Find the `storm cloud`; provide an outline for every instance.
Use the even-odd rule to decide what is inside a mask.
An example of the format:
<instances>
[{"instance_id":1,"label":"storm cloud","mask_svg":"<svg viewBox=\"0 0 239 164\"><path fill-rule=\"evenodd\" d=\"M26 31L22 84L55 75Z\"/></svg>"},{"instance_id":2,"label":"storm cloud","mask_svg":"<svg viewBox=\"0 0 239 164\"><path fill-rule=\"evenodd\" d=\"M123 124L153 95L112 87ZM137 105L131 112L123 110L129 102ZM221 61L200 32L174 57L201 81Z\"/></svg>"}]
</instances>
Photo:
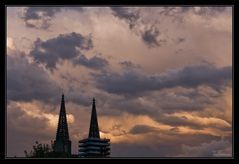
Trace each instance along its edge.
<instances>
[{"instance_id":1,"label":"storm cloud","mask_svg":"<svg viewBox=\"0 0 239 164\"><path fill-rule=\"evenodd\" d=\"M42 41L39 37L34 43L34 47L30 54L34 59L36 62L45 63L47 68L52 69L56 68L56 64L60 59L64 60L65 59L69 59L69 60L76 57L84 50L89 50L93 48L93 44L91 38L92 37L85 37L78 33L72 32L73 33L65 34L61 34L55 38L50 39L46 41Z\"/></svg>"},{"instance_id":2,"label":"storm cloud","mask_svg":"<svg viewBox=\"0 0 239 164\"><path fill-rule=\"evenodd\" d=\"M145 134L151 132L157 132L160 130L157 128L145 125L137 125L133 127L129 132L129 133L136 134Z\"/></svg>"},{"instance_id":3,"label":"storm cloud","mask_svg":"<svg viewBox=\"0 0 239 164\"><path fill-rule=\"evenodd\" d=\"M160 34L159 30L157 28L153 27L149 28L151 29L145 30L142 34L142 40L150 47L154 47L161 46L163 42L164 43L167 41L165 40L158 39L158 38Z\"/></svg>"},{"instance_id":4,"label":"storm cloud","mask_svg":"<svg viewBox=\"0 0 239 164\"><path fill-rule=\"evenodd\" d=\"M178 137L178 133L174 134L165 132L160 134L159 133L155 133L149 134L151 133L144 134L145 135L145 139L140 142L132 143L124 142L112 144L111 150L112 154L117 154L117 157L172 157L193 157L189 155L181 155L182 150L183 152L187 151L186 145L189 147L196 147L201 146L197 144L199 143L203 143L209 141L218 144L220 139L219 137L209 135L201 134L193 134L195 135L187 134L180 134L181 137ZM223 150L225 149L223 148L229 147L230 149L230 142L229 142L225 140L224 143L222 143L217 146L216 146L218 151ZM143 134L141 134L136 133L138 134L132 134L141 138ZM175 137L174 142L178 144L173 144L172 142L171 137ZM202 154L198 153L197 157L206 157ZM213 152L213 148L211 148L206 152L211 153L210 150ZM214 155L210 154L206 156L209 157L214 157L212 156ZM150 142L151 140L154 144L149 144ZM144 153L140 150L146 150ZM112 158L116 156L112 155Z\"/></svg>"},{"instance_id":5,"label":"storm cloud","mask_svg":"<svg viewBox=\"0 0 239 164\"><path fill-rule=\"evenodd\" d=\"M185 126L183 127L188 127L192 129L196 129L198 130L206 128L215 128L220 129L226 131L231 131L231 124L230 124L224 120L216 118L210 117L197 117L191 118L184 114L185 115L177 116L164 115L157 117L154 118L158 119L156 120L162 123L176 127ZM207 122L208 123L203 123L203 122Z\"/></svg>"},{"instance_id":6,"label":"storm cloud","mask_svg":"<svg viewBox=\"0 0 239 164\"><path fill-rule=\"evenodd\" d=\"M56 102L56 96L55 98L56 93L60 92L60 87L54 82L49 79L49 77L44 70L34 63L29 63L25 57L16 57L8 56L7 63L7 96L8 100L19 101L24 101L41 100L46 102L50 101L52 102Z\"/></svg>"},{"instance_id":7,"label":"storm cloud","mask_svg":"<svg viewBox=\"0 0 239 164\"><path fill-rule=\"evenodd\" d=\"M111 7L112 12L113 10L113 15L121 20L125 21L129 26L130 30L140 37L145 44L150 48L160 47L163 45L165 45L172 40L177 40L177 38L172 37L168 37L168 33L164 30L162 35L160 31L162 25L164 21L176 22L180 24L183 24L188 13L200 16L206 19L211 18L227 10L227 7L221 6L223 7L174 7L176 6L170 7L159 7L155 11L156 7L149 7L151 8L143 7L136 7L132 8L126 7L118 7ZM148 18L152 16L150 16L144 13L148 13L158 15L160 19L156 19L152 18L151 20ZM184 41L179 39L177 43Z\"/></svg>"},{"instance_id":8,"label":"storm cloud","mask_svg":"<svg viewBox=\"0 0 239 164\"><path fill-rule=\"evenodd\" d=\"M76 8L72 7L28 7L24 9L23 14L21 18L23 19L26 26L26 27L40 29L46 30L47 29L50 27L52 19L54 18L55 14L63 10L63 9L68 10L73 10L82 11L83 9L79 7Z\"/></svg>"},{"instance_id":9,"label":"storm cloud","mask_svg":"<svg viewBox=\"0 0 239 164\"><path fill-rule=\"evenodd\" d=\"M124 20L129 24L129 28L131 29L134 28L134 27L136 24L139 18L140 18L139 13L137 10L132 10L132 8L122 7L111 7L112 12L113 10L113 15L119 18Z\"/></svg>"},{"instance_id":10,"label":"storm cloud","mask_svg":"<svg viewBox=\"0 0 239 164\"><path fill-rule=\"evenodd\" d=\"M123 61L121 62L118 63L124 68L127 69L139 69L142 67L138 64L136 64L130 61Z\"/></svg>"},{"instance_id":11,"label":"storm cloud","mask_svg":"<svg viewBox=\"0 0 239 164\"><path fill-rule=\"evenodd\" d=\"M75 65L80 64L78 65L82 65L88 68L95 69L99 69L104 67L108 65L108 61L105 59L97 56L93 56L93 57L88 59L84 56L86 55L80 55L80 56L76 58L73 62Z\"/></svg>"},{"instance_id":12,"label":"storm cloud","mask_svg":"<svg viewBox=\"0 0 239 164\"><path fill-rule=\"evenodd\" d=\"M118 7L111 7L112 12L113 10L113 15L118 18L125 21L127 23L128 23L130 29L140 36L142 40L149 48L161 46L162 41L163 42L167 42L165 40L159 39L160 33L158 27L154 25L153 26L146 23L148 21L143 20L140 13L144 11L139 8L135 7L137 8Z\"/></svg>"},{"instance_id":13,"label":"storm cloud","mask_svg":"<svg viewBox=\"0 0 239 164\"><path fill-rule=\"evenodd\" d=\"M171 88L179 86L183 87L188 88L196 87L202 85L206 85L211 87L217 90L223 89L232 79L232 68L231 66L219 68L204 64L206 65L195 65L187 66L181 69L173 70L168 71L160 74L154 75L146 75L140 72L136 71L126 71L121 74L116 73L112 72L102 72L99 74L94 74L93 78L95 79L97 87L110 93L128 95L139 95L143 93L148 91L159 90L166 88Z\"/></svg>"},{"instance_id":14,"label":"storm cloud","mask_svg":"<svg viewBox=\"0 0 239 164\"><path fill-rule=\"evenodd\" d=\"M226 140L223 139L218 141L214 140L209 143L202 143L201 145L197 146L191 146L183 145L182 148L183 155L181 156L194 157L199 157L197 156L206 157L232 157L232 144L227 140Z\"/></svg>"},{"instance_id":15,"label":"storm cloud","mask_svg":"<svg viewBox=\"0 0 239 164\"><path fill-rule=\"evenodd\" d=\"M67 7L58 6L7 6L7 37L6 41L7 51L7 82L6 87L7 91L7 157L23 157L25 149L30 152L35 141L49 144L55 137L59 115L61 96L64 92L67 113L70 138L72 142L72 154L78 154L78 141L88 136L92 98L96 97L96 102L100 134L102 138L109 138L111 142L111 157L227 157L233 154L232 149L233 122L232 52L233 7L215 6L99 6L90 7L86 6Z\"/></svg>"}]
</instances>

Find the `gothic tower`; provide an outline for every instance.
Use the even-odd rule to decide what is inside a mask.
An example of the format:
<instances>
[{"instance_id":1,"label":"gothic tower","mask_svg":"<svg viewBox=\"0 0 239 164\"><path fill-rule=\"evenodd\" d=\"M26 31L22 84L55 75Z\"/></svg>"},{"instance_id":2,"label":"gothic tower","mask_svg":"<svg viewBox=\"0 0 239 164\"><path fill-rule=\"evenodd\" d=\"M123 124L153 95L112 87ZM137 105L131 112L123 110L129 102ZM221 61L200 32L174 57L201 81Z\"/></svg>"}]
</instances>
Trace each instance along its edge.
<instances>
[{"instance_id":1,"label":"gothic tower","mask_svg":"<svg viewBox=\"0 0 239 164\"><path fill-rule=\"evenodd\" d=\"M64 93L62 96L60 112L59 116L59 120L57 129L56 138L54 142L54 151L57 152L61 153L65 155L70 156L71 154L71 142L69 138L68 128L67 121L65 106L64 97Z\"/></svg>"},{"instance_id":2,"label":"gothic tower","mask_svg":"<svg viewBox=\"0 0 239 164\"><path fill-rule=\"evenodd\" d=\"M92 108L91 119L89 131L89 135L88 138L100 138L98 125L97 116L95 103L95 99L93 97L93 103Z\"/></svg>"},{"instance_id":3,"label":"gothic tower","mask_svg":"<svg viewBox=\"0 0 239 164\"><path fill-rule=\"evenodd\" d=\"M104 157L109 157L110 153L110 139L101 139L100 137L96 110L95 99L93 98L92 110L90 124L89 133L88 138L84 139L79 141L79 157Z\"/></svg>"}]
</instances>

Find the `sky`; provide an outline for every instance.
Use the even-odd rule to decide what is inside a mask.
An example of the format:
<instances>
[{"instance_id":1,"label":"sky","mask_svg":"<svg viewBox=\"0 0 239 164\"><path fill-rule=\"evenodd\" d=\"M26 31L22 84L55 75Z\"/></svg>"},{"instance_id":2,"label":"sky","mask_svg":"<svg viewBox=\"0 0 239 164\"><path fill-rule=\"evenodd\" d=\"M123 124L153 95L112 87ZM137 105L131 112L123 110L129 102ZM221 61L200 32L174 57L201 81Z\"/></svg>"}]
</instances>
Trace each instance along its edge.
<instances>
[{"instance_id":1,"label":"sky","mask_svg":"<svg viewBox=\"0 0 239 164\"><path fill-rule=\"evenodd\" d=\"M7 138L6 142L7 150L7 157L24 156L24 150L30 151L35 142L50 144L55 138L61 99L61 94L64 93L70 138L72 142L72 153L78 154L78 141L87 137L89 128L92 100L95 96L101 138L109 138L111 142L111 157L232 157L232 36L232 7L165 6L151 7L129 7L125 6L101 7L63 7L38 7L12 7L8 6L6 19L7 25L7 52L6 56L7 62Z\"/></svg>"}]
</instances>

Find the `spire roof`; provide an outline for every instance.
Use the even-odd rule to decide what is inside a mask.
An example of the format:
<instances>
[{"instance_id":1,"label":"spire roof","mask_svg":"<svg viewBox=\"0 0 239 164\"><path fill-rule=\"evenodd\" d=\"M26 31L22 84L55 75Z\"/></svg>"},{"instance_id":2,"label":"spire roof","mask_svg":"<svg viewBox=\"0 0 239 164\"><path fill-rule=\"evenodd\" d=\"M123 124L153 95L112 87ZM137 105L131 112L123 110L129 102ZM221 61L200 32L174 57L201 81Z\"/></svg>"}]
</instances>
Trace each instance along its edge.
<instances>
[{"instance_id":1,"label":"spire roof","mask_svg":"<svg viewBox=\"0 0 239 164\"><path fill-rule=\"evenodd\" d=\"M68 141L69 139L68 127L67 122L66 112L65 107L64 94L62 94L61 104L59 118L58 127L57 129L56 140Z\"/></svg>"},{"instance_id":2,"label":"spire roof","mask_svg":"<svg viewBox=\"0 0 239 164\"><path fill-rule=\"evenodd\" d=\"M95 102L95 98L93 98L92 110L91 117L90 125L89 134L88 138L100 138L98 123L97 119L97 115Z\"/></svg>"}]
</instances>

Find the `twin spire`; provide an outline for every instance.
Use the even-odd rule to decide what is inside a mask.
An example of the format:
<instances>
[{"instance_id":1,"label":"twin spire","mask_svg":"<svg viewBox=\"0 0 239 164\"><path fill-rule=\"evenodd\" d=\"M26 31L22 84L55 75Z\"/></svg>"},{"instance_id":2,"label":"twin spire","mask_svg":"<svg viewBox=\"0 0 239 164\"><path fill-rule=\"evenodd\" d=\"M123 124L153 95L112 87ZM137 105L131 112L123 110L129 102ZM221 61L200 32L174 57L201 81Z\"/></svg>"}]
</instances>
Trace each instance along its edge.
<instances>
[{"instance_id":1,"label":"twin spire","mask_svg":"<svg viewBox=\"0 0 239 164\"><path fill-rule=\"evenodd\" d=\"M66 111L65 107L64 94L62 94L61 104L59 118L57 130L56 136L56 140L54 142L54 151L57 152L62 153L68 156L72 155L71 154L71 142L69 138L68 126L67 122Z\"/></svg>"},{"instance_id":2,"label":"twin spire","mask_svg":"<svg viewBox=\"0 0 239 164\"><path fill-rule=\"evenodd\" d=\"M98 123L97 119L97 115L95 102L95 98L93 98L92 110L91 117L89 132L89 134L88 138L100 138Z\"/></svg>"},{"instance_id":3,"label":"twin spire","mask_svg":"<svg viewBox=\"0 0 239 164\"><path fill-rule=\"evenodd\" d=\"M69 140L68 126L67 121L66 112L65 107L64 94L62 94L61 104L59 118L58 126L57 130L56 139L59 139L63 141Z\"/></svg>"},{"instance_id":4,"label":"twin spire","mask_svg":"<svg viewBox=\"0 0 239 164\"><path fill-rule=\"evenodd\" d=\"M93 98L92 110L90 124L89 133L88 138L83 139L79 141L79 157L88 157L92 158L109 157L110 155L110 139L103 138L100 138L99 128L98 125L96 108L95 99Z\"/></svg>"},{"instance_id":5,"label":"twin spire","mask_svg":"<svg viewBox=\"0 0 239 164\"><path fill-rule=\"evenodd\" d=\"M69 136L67 120L65 107L64 94L62 94L61 105L59 117L58 127L57 129L56 140L60 140L65 141L69 140ZM92 110L91 115L91 119L90 124L89 133L88 137L91 138L100 138L98 123L97 116L95 101L95 98L93 98Z\"/></svg>"},{"instance_id":6,"label":"twin spire","mask_svg":"<svg viewBox=\"0 0 239 164\"><path fill-rule=\"evenodd\" d=\"M100 136L96 109L95 98L93 98L92 110L91 115L90 125L88 138L79 141L79 156L82 157L108 157L110 154L110 140L108 139L101 139ZM69 138L68 126L67 122L66 111L65 107L64 94L62 94L61 105L60 110L59 119L56 136L56 140L54 142L54 151L57 152L65 154L67 157L71 156L71 142Z\"/></svg>"}]
</instances>

